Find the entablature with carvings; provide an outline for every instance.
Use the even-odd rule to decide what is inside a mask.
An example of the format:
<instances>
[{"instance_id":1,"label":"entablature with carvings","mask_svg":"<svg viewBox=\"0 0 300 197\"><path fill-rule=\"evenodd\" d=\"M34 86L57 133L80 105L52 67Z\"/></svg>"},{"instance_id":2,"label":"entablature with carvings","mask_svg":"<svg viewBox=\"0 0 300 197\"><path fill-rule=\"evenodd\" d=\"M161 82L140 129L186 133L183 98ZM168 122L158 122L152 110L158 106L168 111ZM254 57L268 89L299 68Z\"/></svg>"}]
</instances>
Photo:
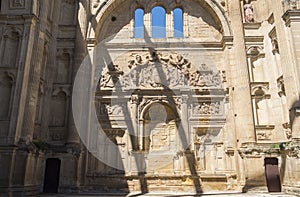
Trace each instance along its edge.
<instances>
[{"instance_id":1,"label":"entablature with carvings","mask_svg":"<svg viewBox=\"0 0 300 197\"><path fill-rule=\"evenodd\" d=\"M195 89L223 89L223 83L226 82L226 72L214 69L212 65L202 64L196 66L192 65L190 61L181 54L164 54L160 52L154 51L150 53L132 53L129 57L127 68L126 67L117 65L111 65L103 70L98 86L100 91L104 90L123 89L121 90L144 89L180 89L184 88Z\"/></svg>"}]
</instances>

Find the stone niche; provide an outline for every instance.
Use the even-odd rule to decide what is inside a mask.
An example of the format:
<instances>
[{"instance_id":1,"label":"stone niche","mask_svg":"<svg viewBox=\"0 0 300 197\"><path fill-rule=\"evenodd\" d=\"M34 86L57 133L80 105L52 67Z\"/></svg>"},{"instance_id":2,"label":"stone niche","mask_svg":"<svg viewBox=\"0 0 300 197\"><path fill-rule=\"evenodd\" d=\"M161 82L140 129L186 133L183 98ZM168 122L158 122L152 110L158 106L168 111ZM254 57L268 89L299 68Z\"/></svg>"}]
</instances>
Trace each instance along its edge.
<instances>
[{"instance_id":1,"label":"stone niche","mask_svg":"<svg viewBox=\"0 0 300 197\"><path fill-rule=\"evenodd\" d=\"M19 50L20 34L12 28L8 30L7 30L6 34L2 37L1 48L1 65L0 67L4 67L11 68L17 67L17 63Z\"/></svg>"},{"instance_id":2,"label":"stone niche","mask_svg":"<svg viewBox=\"0 0 300 197\"><path fill-rule=\"evenodd\" d=\"M63 50L58 50L57 62L58 64L57 70L55 74L54 81L54 83L65 84L70 82L70 73L69 75L71 68L71 61L70 53Z\"/></svg>"},{"instance_id":3,"label":"stone niche","mask_svg":"<svg viewBox=\"0 0 300 197\"><path fill-rule=\"evenodd\" d=\"M60 16L60 25L74 25L75 23L75 14L76 4L75 0L63 0L62 2Z\"/></svg>"}]
</instances>

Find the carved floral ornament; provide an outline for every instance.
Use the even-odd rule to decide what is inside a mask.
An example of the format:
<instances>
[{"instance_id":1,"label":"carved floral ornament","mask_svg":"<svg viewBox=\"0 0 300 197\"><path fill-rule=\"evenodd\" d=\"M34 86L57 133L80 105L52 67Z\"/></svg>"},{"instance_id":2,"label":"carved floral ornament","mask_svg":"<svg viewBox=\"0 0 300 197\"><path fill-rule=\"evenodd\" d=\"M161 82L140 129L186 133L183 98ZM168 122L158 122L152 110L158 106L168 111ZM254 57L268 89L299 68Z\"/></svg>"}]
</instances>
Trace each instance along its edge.
<instances>
[{"instance_id":1,"label":"carved floral ornament","mask_svg":"<svg viewBox=\"0 0 300 197\"><path fill-rule=\"evenodd\" d=\"M187 87L187 86L195 88L221 88L224 81L226 81L225 71L215 71L205 64L201 64L198 69L192 68L191 62L180 54L172 54L166 55L158 52L154 52L151 54L131 54L129 58L127 71L124 72L119 65L114 65L109 69L107 68L103 70L99 83L100 90L114 88L116 84L120 84L122 88L126 89L143 88L154 88L165 87L174 88Z\"/></svg>"},{"instance_id":2,"label":"carved floral ornament","mask_svg":"<svg viewBox=\"0 0 300 197\"><path fill-rule=\"evenodd\" d=\"M300 0L282 0L282 3L285 11L289 10L293 10L300 9Z\"/></svg>"}]
</instances>

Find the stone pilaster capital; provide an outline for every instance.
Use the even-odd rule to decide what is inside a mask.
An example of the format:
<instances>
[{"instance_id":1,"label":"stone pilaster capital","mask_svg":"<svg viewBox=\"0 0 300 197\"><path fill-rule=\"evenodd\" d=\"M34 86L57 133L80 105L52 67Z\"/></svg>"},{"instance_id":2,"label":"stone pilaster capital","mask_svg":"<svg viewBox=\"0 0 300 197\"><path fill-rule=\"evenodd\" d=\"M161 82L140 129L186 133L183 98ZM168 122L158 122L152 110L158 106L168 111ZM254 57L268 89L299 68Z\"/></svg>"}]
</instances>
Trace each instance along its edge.
<instances>
[{"instance_id":1,"label":"stone pilaster capital","mask_svg":"<svg viewBox=\"0 0 300 197\"><path fill-rule=\"evenodd\" d=\"M137 95L132 95L131 98L131 102L134 104L138 104L139 102L139 96Z\"/></svg>"},{"instance_id":2,"label":"stone pilaster capital","mask_svg":"<svg viewBox=\"0 0 300 197\"><path fill-rule=\"evenodd\" d=\"M181 100L181 104L187 104L189 98L188 95L182 95Z\"/></svg>"}]
</instances>

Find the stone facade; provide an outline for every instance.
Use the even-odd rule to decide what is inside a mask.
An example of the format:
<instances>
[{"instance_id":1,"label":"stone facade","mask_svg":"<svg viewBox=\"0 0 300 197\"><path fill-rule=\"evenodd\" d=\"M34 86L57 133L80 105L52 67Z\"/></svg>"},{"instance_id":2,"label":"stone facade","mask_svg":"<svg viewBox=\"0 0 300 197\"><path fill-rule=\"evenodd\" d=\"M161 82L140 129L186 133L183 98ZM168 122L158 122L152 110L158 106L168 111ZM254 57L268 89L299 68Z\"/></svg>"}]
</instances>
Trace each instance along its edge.
<instances>
[{"instance_id":1,"label":"stone facade","mask_svg":"<svg viewBox=\"0 0 300 197\"><path fill-rule=\"evenodd\" d=\"M2 0L0 6L0 100L2 105L0 109L0 196L27 196L55 190L60 193L118 192L127 193L134 191L148 192L155 191L175 191L204 193L215 192L242 192L254 187L269 187L268 162L275 160L275 173L283 191L300 192L300 36L300 0L139 0ZM152 38L152 9L159 5L166 10L165 38ZM144 10L144 25L142 38L135 38L135 10L139 8ZM182 8L183 37L174 37L174 8ZM46 173L55 171L53 165L58 164L57 178L54 172L51 177ZM47 185L52 176L57 181L57 185Z\"/></svg>"}]
</instances>

